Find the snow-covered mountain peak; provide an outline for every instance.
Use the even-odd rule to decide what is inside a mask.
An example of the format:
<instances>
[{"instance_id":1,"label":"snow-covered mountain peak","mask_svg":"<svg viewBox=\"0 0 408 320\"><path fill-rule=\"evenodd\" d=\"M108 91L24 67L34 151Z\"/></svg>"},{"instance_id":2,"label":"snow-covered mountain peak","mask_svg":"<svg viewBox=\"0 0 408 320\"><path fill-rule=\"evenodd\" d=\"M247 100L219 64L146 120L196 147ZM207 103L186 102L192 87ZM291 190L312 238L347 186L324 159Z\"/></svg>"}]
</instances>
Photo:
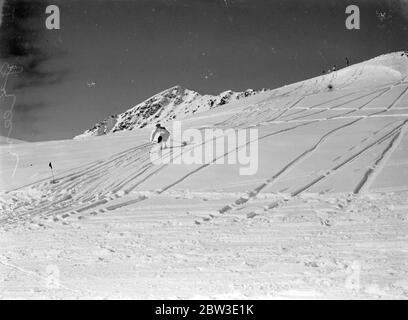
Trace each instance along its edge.
<instances>
[{"instance_id":1,"label":"snow-covered mountain peak","mask_svg":"<svg viewBox=\"0 0 408 320\"><path fill-rule=\"evenodd\" d=\"M179 85L176 85L161 92L155 95L122 113L117 115L112 115L97 124L92 128L80 135L75 137L75 139L103 135L120 131L129 131L135 129L153 125L159 122L163 124L174 119L183 119L196 113L206 111L255 94L259 92L252 89L248 89L242 92L236 92L229 90L223 92L218 95L202 95L194 91L185 88Z\"/></svg>"}]
</instances>

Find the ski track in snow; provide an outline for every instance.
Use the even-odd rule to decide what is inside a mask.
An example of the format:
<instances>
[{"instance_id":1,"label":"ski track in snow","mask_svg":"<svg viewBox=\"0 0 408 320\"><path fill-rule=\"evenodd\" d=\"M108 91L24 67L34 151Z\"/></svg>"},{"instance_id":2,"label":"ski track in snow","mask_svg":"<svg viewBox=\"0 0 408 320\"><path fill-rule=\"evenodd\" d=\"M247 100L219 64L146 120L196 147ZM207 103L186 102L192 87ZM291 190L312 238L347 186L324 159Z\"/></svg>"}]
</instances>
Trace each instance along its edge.
<instances>
[{"instance_id":1,"label":"ski track in snow","mask_svg":"<svg viewBox=\"0 0 408 320\"><path fill-rule=\"evenodd\" d=\"M59 243L56 260L65 273L56 297L165 297L172 298L191 297L191 292L198 294L195 298L304 297L308 298L357 296L362 297L404 298L408 297L408 283L396 277L406 275L406 234L407 208L406 185L385 194L369 193L391 158L405 146L408 118L408 85L406 77L392 82L384 80L365 87L356 86L368 70L364 62L344 77L339 71L271 91L267 96L222 115L213 125L202 125L198 128L259 128L258 142L269 146L280 140L290 143L307 132L311 133L275 166L258 176L220 184L228 193L209 185L197 190L182 189L211 172L211 164L248 145L250 141L211 159L206 163L169 175L170 165L153 165L150 160L151 143L145 143L59 173L54 182L43 179L0 194L0 232L14 232L0 253L0 271L7 270L0 279L5 293L18 296L30 284L47 280L43 272L38 271L39 261L47 261L49 244ZM344 273L352 273L355 260L363 266L365 286L352 292L344 288ZM347 192L332 193L332 182L350 178ZM100 276L83 284L77 280L77 268L88 277ZM25 247L15 249L17 237L24 237ZM184 146L186 151L201 147L204 143ZM166 182L158 188L157 182L164 176ZM383 288L368 283L375 281L384 284ZM26 293L31 297L43 294L36 292ZM334 90L328 90L328 84L333 84ZM205 280L197 282L198 274ZM330 154L321 161L320 155ZM196 279L190 283L185 278Z\"/></svg>"},{"instance_id":2,"label":"ski track in snow","mask_svg":"<svg viewBox=\"0 0 408 320\"><path fill-rule=\"evenodd\" d=\"M166 165L156 168L149 160L150 144L143 144L119 153L106 160L97 161L83 167L65 176L58 177L55 185L43 180L25 187L42 191L48 196L44 200L33 202L29 199L22 199L19 205L14 206L8 216L2 217L0 221L8 224L18 221L27 221L33 218L50 219L57 221L76 216L81 220L86 212L93 215L140 202L148 198L144 195L133 198L128 196L135 188L164 169ZM390 85L366 92L354 91L305 107L298 106L306 97L319 94L319 79L309 84L310 88L300 85L285 93L277 94L272 97L281 99L303 89L305 94L293 100L286 102L283 108L269 109L267 101L244 109L230 118L218 124L214 127L245 127L253 125L296 124L295 126L278 130L260 137L259 141L320 122L339 120L352 120L323 134L313 146L307 149L256 188L248 192L232 203L220 209L221 214L241 207L254 198L267 186L272 184L296 166L313 155L332 135L363 120L375 117L392 117L405 118L408 114L386 115L390 110L401 101L408 91L408 86L386 107L366 115L352 115L355 111L363 110L378 99L392 92L394 88L405 84L404 80ZM380 158L373 164L354 190L356 194L362 189L366 190L394 149L395 140L402 137L402 124L367 146L358 145L363 149L350 155L349 159L329 169L323 174L311 180L304 186L299 186L290 196L295 197L308 190L372 148L385 140L390 140ZM158 195L172 188L215 162L219 158L213 160L191 171L160 190L152 193L150 196ZM332 110L340 110L345 112L325 118L314 118L314 116ZM355 81L363 70L356 70L352 77L339 88L345 88ZM368 97L372 97L355 108L347 108L348 104L357 102ZM340 102L329 107L323 107L336 101ZM330 76L334 80L337 72L333 72ZM18 193L25 189L20 189L13 191ZM129 198L118 202L119 198ZM237 149L246 146L241 144ZM230 153L226 152L224 158ZM370 183L366 181L370 177Z\"/></svg>"}]
</instances>

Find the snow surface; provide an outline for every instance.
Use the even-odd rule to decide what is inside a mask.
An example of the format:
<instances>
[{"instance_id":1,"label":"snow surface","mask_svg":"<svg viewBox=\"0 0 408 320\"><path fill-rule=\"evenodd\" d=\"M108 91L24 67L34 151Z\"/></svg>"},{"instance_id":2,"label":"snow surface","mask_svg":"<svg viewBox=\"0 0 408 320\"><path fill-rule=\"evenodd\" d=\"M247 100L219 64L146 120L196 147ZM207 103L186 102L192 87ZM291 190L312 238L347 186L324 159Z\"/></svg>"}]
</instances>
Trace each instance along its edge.
<instances>
[{"instance_id":1,"label":"snow surface","mask_svg":"<svg viewBox=\"0 0 408 320\"><path fill-rule=\"evenodd\" d=\"M274 90L261 92L216 108L210 108L183 120L182 128L257 128L259 132L259 170L254 176L239 176L239 165L221 165L210 163L202 165L155 165L150 162L149 128L134 130L119 130L112 134L81 139L0 146L0 298L311 298L408 298L408 138L407 134L408 110L408 56L403 52L389 54L328 74ZM58 271L58 286L49 286L50 270ZM50 176L49 161L54 166L55 182Z\"/></svg>"}]
</instances>

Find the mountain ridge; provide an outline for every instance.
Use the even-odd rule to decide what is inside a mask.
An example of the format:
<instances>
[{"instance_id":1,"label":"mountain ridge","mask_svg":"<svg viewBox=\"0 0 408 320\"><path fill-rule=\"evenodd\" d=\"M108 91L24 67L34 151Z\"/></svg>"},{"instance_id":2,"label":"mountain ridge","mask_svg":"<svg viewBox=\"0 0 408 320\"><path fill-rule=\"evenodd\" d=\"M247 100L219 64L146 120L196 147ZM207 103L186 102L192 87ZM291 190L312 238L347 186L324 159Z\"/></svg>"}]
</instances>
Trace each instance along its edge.
<instances>
[{"instance_id":1,"label":"mountain ridge","mask_svg":"<svg viewBox=\"0 0 408 320\"><path fill-rule=\"evenodd\" d=\"M408 77L408 51L398 51L392 53L384 54L365 61L354 64L323 75L300 81L274 89L265 89L257 90L250 89L240 92L235 92L231 90L224 91L217 95L202 94L178 85L171 87L156 94L122 113L110 116L99 122L92 128L73 138L80 139L95 136L99 136L121 131L130 131L134 129L147 127L159 122L163 124L176 119L181 120L198 113L210 110L262 92L269 91L274 92L278 95L284 96L294 91L301 95L336 90L351 83L358 84L363 88L377 85L377 79L372 74L379 74L390 81L401 80ZM350 79L348 84L341 84L343 78Z\"/></svg>"},{"instance_id":2,"label":"mountain ridge","mask_svg":"<svg viewBox=\"0 0 408 320\"><path fill-rule=\"evenodd\" d=\"M78 139L109 134L120 131L127 131L152 125L159 122L163 124L176 119L180 120L197 113L205 111L228 104L228 103L254 95L265 91L265 89L259 90L248 89L241 92L235 92L231 90L224 91L217 95L201 94L197 92L183 87L179 85L175 85L154 95L133 107L128 109L122 113L112 115L97 123L92 128L87 130L81 134L74 137L74 139Z\"/></svg>"}]
</instances>

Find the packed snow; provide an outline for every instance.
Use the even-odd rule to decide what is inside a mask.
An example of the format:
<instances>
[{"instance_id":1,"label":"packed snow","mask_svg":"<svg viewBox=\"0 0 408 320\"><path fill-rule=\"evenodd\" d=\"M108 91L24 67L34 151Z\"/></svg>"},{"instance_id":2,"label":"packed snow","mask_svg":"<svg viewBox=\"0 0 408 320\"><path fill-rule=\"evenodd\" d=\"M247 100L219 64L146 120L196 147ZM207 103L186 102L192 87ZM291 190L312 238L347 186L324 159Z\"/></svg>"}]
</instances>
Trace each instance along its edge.
<instances>
[{"instance_id":1,"label":"packed snow","mask_svg":"<svg viewBox=\"0 0 408 320\"><path fill-rule=\"evenodd\" d=\"M214 108L209 107L195 113L197 95L177 87L151 98L188 93L181 109L187 107L189 117L181 117L183 129L194 128L242 129L255 127L258 131L259 165L255 175L239 176L239 164L216 164L215 157L204 164L153 164L149 157L152 146L149 142L150 129L144 122L155 123L144 103L115 118L109 125L105 123L74 140L15 144L0 147L0 298L213 298L217 299L252 298L360 298L403 299L408 297L408 145L408 58L406 52L395 52L311 79L273 90L259 92ZM179 114L176 103L172 99L168 107L160 110L168 128L172 127L172 114ZM193 144L182 148L187 152L200 146ZM50 175L49 161L53 166L55 178Z\"/></svg>"}]
</instances>

